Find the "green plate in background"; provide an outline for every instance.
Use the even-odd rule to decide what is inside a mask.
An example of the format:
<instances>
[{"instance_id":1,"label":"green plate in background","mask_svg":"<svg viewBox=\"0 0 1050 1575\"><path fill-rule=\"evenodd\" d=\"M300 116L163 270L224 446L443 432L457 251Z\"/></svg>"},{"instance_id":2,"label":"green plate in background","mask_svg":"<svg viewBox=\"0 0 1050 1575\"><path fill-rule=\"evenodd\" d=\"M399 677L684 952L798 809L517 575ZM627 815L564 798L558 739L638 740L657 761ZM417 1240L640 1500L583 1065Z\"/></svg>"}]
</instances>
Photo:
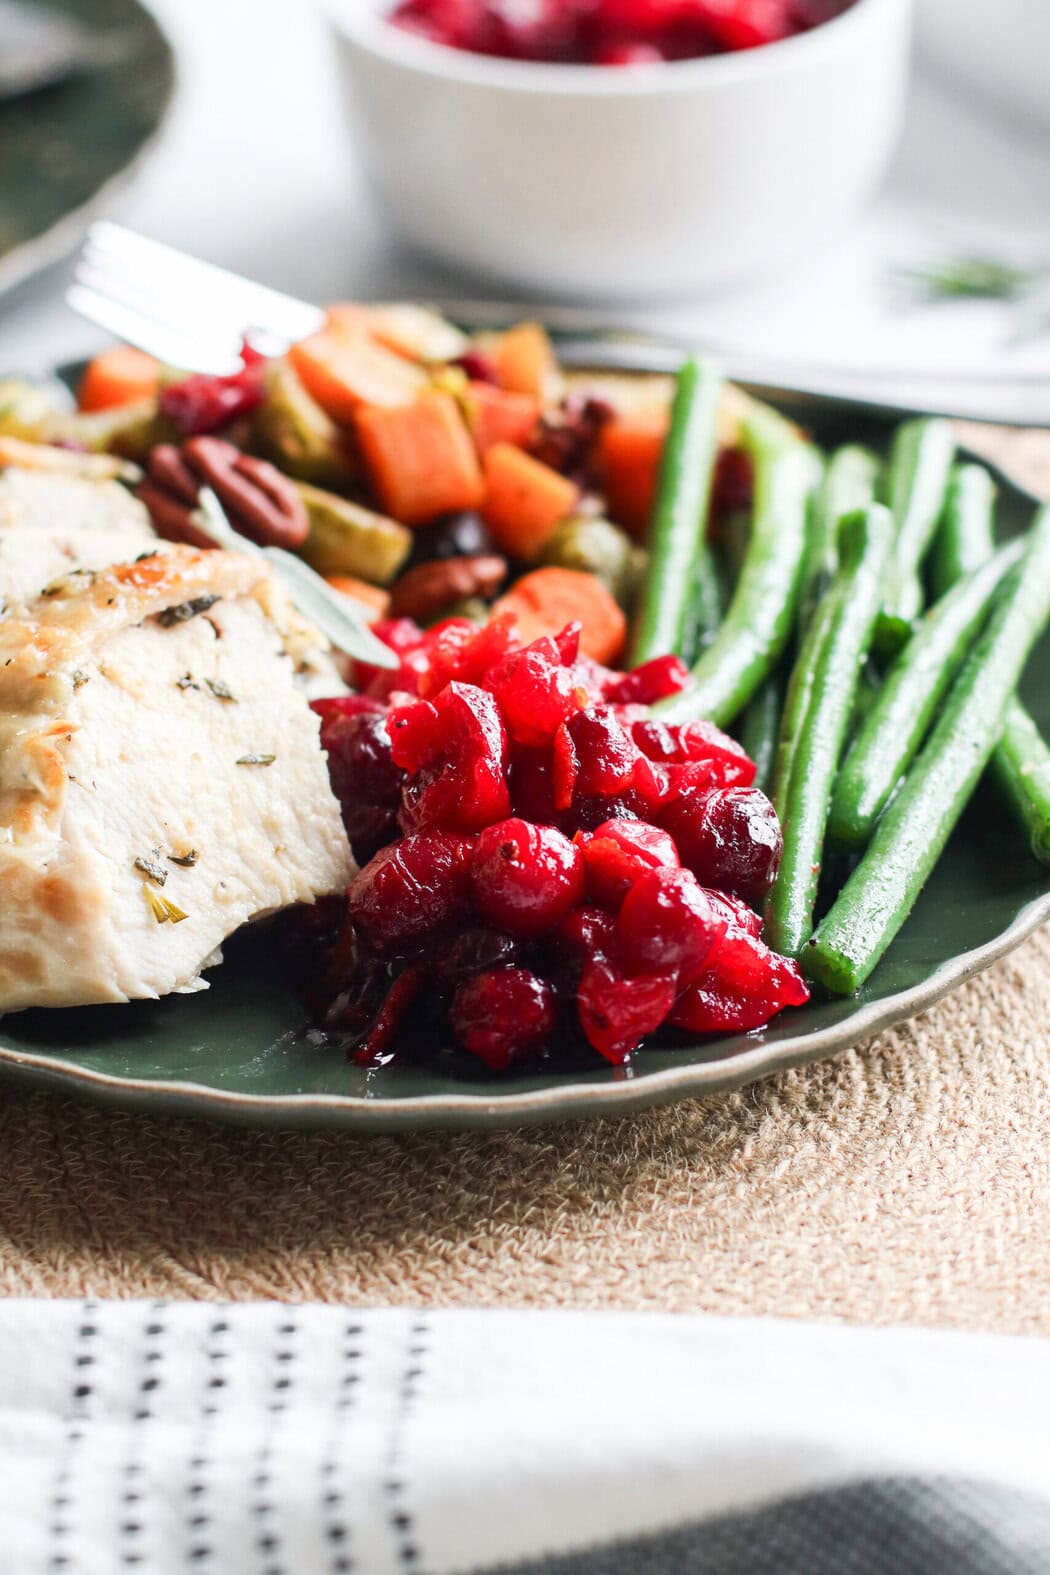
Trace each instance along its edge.
<instances>
[{"instance_id":1,"label":"green plate in background","mask_svg":"<svg viewBox=\"0 0 1050 1575\"><path fill-rule=\"evenodd\" d=\"M105 61L50 87L0 103L0 291L7 290L74 249L87 225L106 211L119 191L130 181L155 142L173 97L176 67L172 48L155 19L137 0L33 0L43 8L66 14L111 43Z\"/></svg>"},{"instance_id":2,"label":"green plate in background","mask_svg":"<svg viewBox=\"0 0 1050 1575\"><path fill-rule=\"evenodd\" d=\"M122 1006L21 1013L0 1022L0 1073L143 1111L189 1114L278 1126L333 1126L368 1130L476 1126L502 1127L574 1117L604 1115L728 1088L845 1048L898 1020L924 1009L957 984L1010 950L1050 915L1050 870L1033 861L993 797L981 791L968 811L911 916L864 990L849 1000L816 1000L753 1034L641 1049L627 1068L612 1068L596 1055L569 1068L495 1077L468 1056L438 1048L428 1066L396 1064L369 1072L351 1066L340 1051L308 1036L301 1009L283 983L264 933L238 936L208 992ZM818 438L836 442L846 435L884 444L887 431L857 406L829 401L804 416ZM1030 661L1023 693L1042 725L1050 729L1050 635ZM1001 529L1012 534L1029 523L1034 501L1000 477Z\"/></svg>"}]
</instances>

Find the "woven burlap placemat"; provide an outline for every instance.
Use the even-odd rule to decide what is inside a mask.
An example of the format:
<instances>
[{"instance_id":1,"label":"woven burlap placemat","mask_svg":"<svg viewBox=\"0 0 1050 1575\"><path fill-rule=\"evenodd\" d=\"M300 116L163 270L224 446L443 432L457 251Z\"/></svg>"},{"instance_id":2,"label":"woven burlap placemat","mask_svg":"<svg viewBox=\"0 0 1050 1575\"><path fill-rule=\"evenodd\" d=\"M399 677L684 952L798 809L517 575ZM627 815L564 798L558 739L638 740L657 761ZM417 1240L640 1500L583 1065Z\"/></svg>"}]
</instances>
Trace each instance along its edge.
<instances>
[{"instance_id":1,"label":"woven burlap placemat","mask_svg":"<svg viewBox=\"0 0 1050 1575\"><path fill-rule=\"evenodd\" d=\"M696 1100L622 1119L500 1133L420 1133L397 1137L243 1130L95 1109L9 1087L0 1092L0 1292L8 1295L319 1299L352 1303L656 1309L935 1324L1024 1332L1050 1331L1050 928L919 1018L828 1062L789 1072L732 1095Z\"/></svg>"}]
</instances>

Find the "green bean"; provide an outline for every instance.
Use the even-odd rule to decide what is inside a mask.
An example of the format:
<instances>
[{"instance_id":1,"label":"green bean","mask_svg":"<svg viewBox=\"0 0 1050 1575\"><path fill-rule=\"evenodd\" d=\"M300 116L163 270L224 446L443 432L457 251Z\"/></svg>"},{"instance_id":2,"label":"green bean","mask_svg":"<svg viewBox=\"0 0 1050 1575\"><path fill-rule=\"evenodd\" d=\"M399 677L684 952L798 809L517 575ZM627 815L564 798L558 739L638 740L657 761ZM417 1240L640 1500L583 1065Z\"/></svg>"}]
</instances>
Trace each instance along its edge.
<instances>
[{"instance_id":1,"label":"green bean","mask_svg":"<svg viewBox=\"0 0 1050 1575\"><path fill-rule=\"evenodd\" d=\"M986 562L994 550L994 508L996 489L992 476L984 466L968 462L953 468L946 496L944 512L931 552L931 579L936 596L943 595L960 579Z\"/></svg>"},{"instance_id":2,"label":"green bean","mask_svg":"<svg viewBox=\"0 0 1050 1575\"><path fill-rule=\"evenodd\" d=\"M951 424L942 419L921 418L903 423L895 432L887 477L888 500L896 521L897 535L893 566L889 575L884 616L880 623L880 646L900 644L906 638L911 624L921 611L924 600L921 576L922 563L935 532L943 509L955 447Z\"/></svg>"},{"instance_id":3,"label":"green bean","mask_svg":"<svg viewBox=\"0 0 1050 1575\"><path fill-rule=\"evenodd\" d=\"M633 630L630 664L635 665L656 656L680 652L687 604L698 576L714 575L714 563L705 539L714 464L717 452L717 416L722 377L712 363L700 358L687 361L678 375L668 436L665 444L650 543L649 569Z\"/></svg>"},{"instance_id":4,"label":"green bean","mask_svg":"<svg viewBox=\"0 0 1050 1575\"><path fill-rule=\"evenodd\" d=\"M767 794L771 792L775 770L784 688L780 675L774 672L761 686L742 715L739 727L739 741L756 766L754 785Z\"/></svg>"},{"instance_id":5,"label":"green bean","mask_svg":"<svg viewBox=\"0 0 1050 1575\"><path fill-rule=\"evenodd\" d=\"M1042 862L1050 865L1050 750L1034 720L1016 697L1009 704L1001 740L992 757L990 773L1000 792L1027 837L1033 855Z\"/></svg>"},{"instance_id":6,"label":"green bean","mask_svg":"<svg viewBox=\"0 0 1050 1575\"><path fill-rule=\"evenodd\" d=\"M723 607L719 566L715 554L709 544L705 542L698 559L692 593L688 600L682 633L680 655L688 665L692 666L714 638L721 620Z\"/></svg>"},{"instance_id":7,"label":"green bean","mask_svg":"<svg viewBox=\"0 0 1050 1575\"><path fill-rule=\"evenodd\" d=\"M998 585L1023 552L1021 542L1006 547L981 569L961 580L916 626L915 631L896 659L845 760L835 784L828 826L830 840L842 849L860 850L868 843L877 821L926 736L941 701L986 620Z\"/></svg>"},{"instance_id":8,"label":"green bean","mask_svg":"<svg viewBox=\"0 0 1050 1575\"><path fill-rule=\"evenodd\" d=\"M881 606L885 575L893 543L893 520L883 505L875 504L843 518L839 539L840 567L806 634L785 702L781 739L792 741L779 757L773 797L781 822L785 846L780 867L766 906L765 935L770 945L785 955L797 957L811 936L831 789L851 715L858 678Z\"/></svg>"},{"instance_id":9,"label":"green bean","mask_svg":"<svg viewBox=\"0 0 1050 1575\"><path fill-rule=\"evenodd\" d=\"M751 540L732 599L719 631L692 670L692 683L687 689L653 707L662 721L679 722L704 717L726 726L741 711L774 668L791 635L799 591L809 498L821 475L821 461L815 449L800 440L792 427L777 417L760 410L744 419L744 435L753 455L755 467L755 506Z\"/></svg>"},{"instance_id":10,"label":"green bean","mask_svg":"<svg viewBox=\"0 0 1050 1575\"><path fill-rule=\"evenodd\" d=\"M1036 723L1016 696L1006 709L1002 736L989 765L990 776L1019 825L1035 857L1050 864L1050 750ZM981 466L969 464L955 470L941 527L935 544L932 569L935 585L944 586L986 561L994 549L993 510L995 487L990 474Z\"/></svg>"},{"instance_id":11,"label":"green bean","mask_svg":"<svg viewBox=\"0 0 1050 1575\"><path fill-rule=\"evenodd\" d=\"M1004 581L986 627L954 683L935 728L879 824L863 858L816 931L801 960L806 974L837 994L851 994L865 982L906 919L970 797L1001 735L1003 717L1029 654L1050 619L1050 506L1040 510L1020 560Z\"/></svg>"},{"instance_id":12,"label":"green bean","mask_svg":"<svg viewBox=\"0 0 1050 1575\"><path fill-rule=\"evenodd\" d=\"M844 516L866 507L874 500L880 462L871 451L856 445L847 445L840 448L831 456L821 485L814 501L809 539L807 545L799 607L799 628L804 631L838 567L838 526Z\"/></svg>"}]
</instances>

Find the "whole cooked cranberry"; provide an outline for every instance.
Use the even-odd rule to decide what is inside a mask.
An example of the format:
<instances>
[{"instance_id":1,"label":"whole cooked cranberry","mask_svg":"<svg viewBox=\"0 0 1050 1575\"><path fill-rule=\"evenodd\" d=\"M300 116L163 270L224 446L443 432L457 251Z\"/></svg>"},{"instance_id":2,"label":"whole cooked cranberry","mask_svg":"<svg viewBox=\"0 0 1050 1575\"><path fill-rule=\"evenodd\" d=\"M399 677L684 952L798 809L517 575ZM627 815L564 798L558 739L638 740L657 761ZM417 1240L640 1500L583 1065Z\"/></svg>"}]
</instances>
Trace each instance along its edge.
<instances>
[{"instance_id":1,"label":"whole cooked cranberry","mask_svg":"<svg viewBox=\"0 0 1050 1575\"><path fill-rule=\"evenodd\" d=\"M559 927L557 939L577 961L585 961L596 955L609 955L615 944L616 923L614 915L602 908L592 905L585 905L571 912Z\"/></svg>"},{"instance_id":2,"label":"whole cooked cranberry","mask_svg":"<svg viewBox=\"0 0 1050 1575\"><path fill-rule=\"evenodd\" d=\"M440 831L404 837L379 851L357 875L347 890L347 904L352 918L377 952L401 954L417 950L420 943L445 929L466 912L469 895L469 863L472 846L468 839Z\"/></svg>"},{"instance_id":3,"label":"whole cooked cranberry","mask_svg":"<svg viewBox=\"0 0 1050 1575\"><path fill-rule=\"evenodd\" d=\"M407 772L399 820L406 833L435 828L473 832L506 817L511 807L506 775L508 750L506 733L494 697L476 686L454 682L447 685L430 701L418 701L392 708L388 720L394 761Z\"/></svg>"},{"instance_id":4,"label":"whole cooked cranberry","mask_svg":"<svg viewBox=\"0 0 1050 1575\"><path fill-rule=\"evenodd\" d=\"M608 1060L616 1064L621 1064L649 1033L653 1032L665 1021L674 1004L677 978L673 972L628 975L616 959L597 953L584 964L577 993L580 1023L590 1044Z\"/></svg>"},{"instance_id":5,"label":"whole cooked cranberry","mask_svg":"<svg viewBox=\"0 0 1050 1575\"><path fill-rule=\"evenodd\" d=\"M608 820L642 820L649 814L647 803L634 791L610 797L602 795L574 795L570 809L559 818L559 823L567 833L591 832Z\"/></svg>"},{"instance_id":6,"label":"whole cooked cranberry","mask_svg":"<svg viewBox=\"0 0 1050 1575\"><path fill-rule=\"evenodd\" d=\"M340 804L344 825L355 856L360 863L366 861L397 833L397 812L400 804L404 774L393 761L385 711L338 715L322 723L321 742L328 755L328 768L332 789Z\"/></svg>"},{"instance_id":7,"label":"whole cooked cranberry","mask_svg":"<svg viewBox=\"0 0 1050 1575\"><path fill-rule=\"evenodd\" d=\"M494 1070L505 1070L514 1062L539 1049L556 1028L557 1014L555 993L549 983L527 970L517 967L500 967L476 974L462 982L455 991L450 1008L450 1019L453 1031L460 1044Z\"/></svg>"},{"instance_id":8,"label":"whole cooked cranberry","mask_svg":"<svg viewBox=\"0 0 1050 1575\"><path fill-rule=\"evenodd\" d=\"M474 900L479 912L489 922L515 936L536 936L554 927L583 898L584 868L582 851L554 827L534 825L521 819L512 818L486 828L479 837L472 857L471 872Z\"/></svg>"},{"instance_id":9,"label":"whole cooked cranberry","mask_svg":"<svg viewBox=\"0 0 1050 1575\"><path fill-rule=\"evenodd\" d=\"M596 901L612 906L618 905L634 883L643 875L657 868L676 869L680 864L673 840L666 831L641 820L624 818L611 818L602 823L591 833L578 833L576 839L583 852L588 893Z\"/></svg>"},{"instance_id":10,"label":"whole cooked cranberry","mask_svg":"<svg viewBox=\"0 0 1050 1575\"><path fill-rule=\"evenodd\" d=\"M397 689L414 694L418 687L418 675L421 668L426 665L423 647L424 632L411 618L383 619L372 625L372 632L398 656L401 664L400 668L392 671L357 660L352 664L352 683L368 696L382 700Z\"/></svg>"},{"instance_id":11,"label":"whole cooked cranberry","mask_svg":"<svg viewBox=\"0 0 1050 1575\"><path fill-rule=\"evenodd\" d=\"M461 932L445 945L439 946L432 956L433 967L437 977L445 983L454 984L466 977L502 965L507 965L517 961L518 943L510 935L487 928L469 928Z\"/></svg>"},{"instance_id":12,"label":"whole cooked cranberry","mask_svg":"<svg viewBox=\"0 0 1050 1575\"><path fill-rule=\"evenodd\" d=\"M511 739L523 745L538 747L549 743L560 725L588 702L587 692L578 683L572 666L564 661L561 648L554 637L543 636L521 649L508 654L489 671L484 684L496 700Z\"/></svg>"},{"instance_id":13,"label":"whole cooked cranberry","mask_svg":"<svg viewBox=\"0 0 1050 1575\"><path fill-rule=\"evenodd\" d=\"M623 957L634 972L672 972L680 979L689 979L696 973L726 930L726 920L719 915L689 870L657 869L639 877L628 892L619 915L617 933Z\"/></svg>"},{"instance_id":14,"label":"whole cooked cranberry","mask_svg":"<svg viewBox=\"0 0 1050 1575\"><path fill-rule=\"evenodd\" d=\"M776 877L783 849L781 829L773 805L760 790L750 787L729 787L688 794L666 806L660 815L661 823L675 840L682 863L692 870L702 884L727 891L756 907L761 905Z\"/></svg>"}]
</instances>

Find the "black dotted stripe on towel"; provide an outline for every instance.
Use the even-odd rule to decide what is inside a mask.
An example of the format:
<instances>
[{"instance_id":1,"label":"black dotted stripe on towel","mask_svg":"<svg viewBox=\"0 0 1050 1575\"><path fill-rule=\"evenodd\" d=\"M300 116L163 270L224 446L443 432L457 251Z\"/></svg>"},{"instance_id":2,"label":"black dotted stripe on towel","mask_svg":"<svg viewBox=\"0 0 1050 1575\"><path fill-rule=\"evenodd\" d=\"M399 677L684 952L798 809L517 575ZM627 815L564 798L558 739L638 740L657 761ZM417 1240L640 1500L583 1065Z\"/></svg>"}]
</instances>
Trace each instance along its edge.
<instances>
[{"instance_id":1,"label":"black dotted stripe on towel","mask_svg":"<svg viewBox=\"0 0 1050 1575\"><path fill-rule=\"evenodd\" d=\"M420 1556L411 1508L411 1496L405 1478L404 1444L406 1431L420 1391L427 1351L428 1328L425 1319L421 1317L415 1320L411 1327L406 1359L399 1385L387 1459L387 1472L384 1489L388 1502L388 1517L397 1558L402 1569L418 1575L420 1568Z\"/></svg>"},{"instance_id":2,"label":"black dotted stripe on towel","mask_svg":"<svg viewBox=\"0 0 1050 1575\"><path fill-rule=\"evenodd\" d=\"M210 1539L212 1532L212 1518L208 1503L208 1468L212 1464L211 1439L214 1418L218 1413L226 1381L222 1366L226 1359L225 1339L230 1327L225 1318L219 1316L210 1323L204 1349L206 1359L197 1421L193 1436L187 1472L186 1507L186 1563L189 1570L199 1573L207 1568L214 1552Z\"/></svg>"},{"instance_id":3,"label":"black dotted stripe on towel","mask_svg":"<svg viewBox=\"0 0 1050 1575\"><path fill-rule=\"evenodd\" d=\"M146 1547L145 1500L142 1487L143 1466L139 1456L139 1434L137 1426L129 1432L129 1451L123 1468L118 1528L120 1559L126 1568L144 1566L148 1561ZM140 1375L130 1415L135 1424L145 1424L154 1418L157 1391L161 1388L165 1338L167 1331L165 1316L167 1309L165 1302L153 1302L150 1307L145 1325Z\"/></svg>"},{"instance_id":4,"label":"black dotted stripe on towel","mask_svg":"<svg viewBox=\"0 0 1050 1575\"><path fill-rule=\"evenodd\" d=\"M353 1552L349 1544L349 1527L347 1518L345 1489L340 1481L342 1429L355 1403L360 1383L363 1328L359 1323L350 1323L344 1328L339 1374L334 1400L335 1415L321 1467L322 1485L322 1519L326 1536L331 1548L330 1575L352 1575L356 1568Z\"/></svg>"},{"instance_id":5,"label":"black dotted stripe on towel","mask_svg":"<svg viewBox=\"0 0 1050 1575\"><path fill-rule=\"evenodd\" d=\"M96 1384L97 1347L99 1330L96 1322L97 1304L90 1301L83 1304L75 1338L69 1396L65 1412L66 1422L49 1503L49 1532L50 1550L46 1567L57 1572L72 1568L78 1539L74 1522L76 1473L86 1423L90 1420Z\"/></svg>"},{"instance_id":6,"label":"black dotted stripe on towel","mask_svg":"<svg viewBox=\"0 0 1050 1575\"><path fill-rule=\"evenodd\" d=\"M271 1359L268 1410L269 1418L256 1455L254 1473L251 1482L251 1508L256 1525L255 1546L258 1557L257 1567L261 1575L289 1575L281 1557L280 1538L276 1523L277 1508L273 1493L273 1465L275 1446L294 1387L297 1326L290 1318L277 1325L277 1336Z\"/></svg>"}]
</instances>

